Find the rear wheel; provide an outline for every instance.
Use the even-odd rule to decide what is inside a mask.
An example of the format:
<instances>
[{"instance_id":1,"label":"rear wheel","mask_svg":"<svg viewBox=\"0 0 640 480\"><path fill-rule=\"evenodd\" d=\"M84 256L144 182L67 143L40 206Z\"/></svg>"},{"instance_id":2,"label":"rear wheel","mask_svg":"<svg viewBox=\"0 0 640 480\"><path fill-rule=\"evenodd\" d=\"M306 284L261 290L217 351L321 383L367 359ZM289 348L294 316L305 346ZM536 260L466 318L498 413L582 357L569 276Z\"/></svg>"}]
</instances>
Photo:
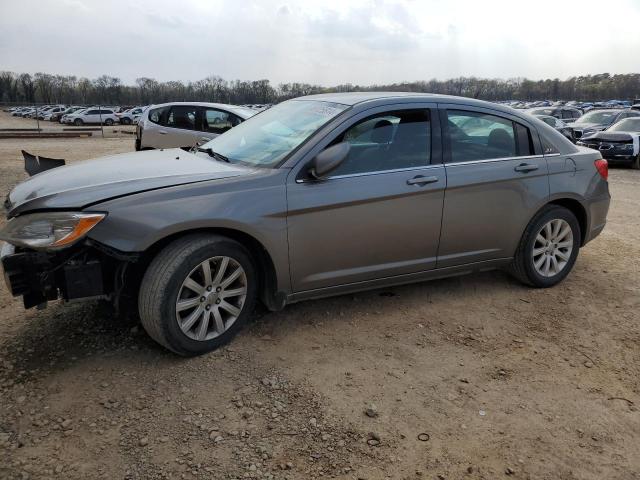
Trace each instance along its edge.
<instances>
[{"instance_id":1,"label":"rear wheel","mask_svg":"<svg viewBox=\"0 0 640 480\"><path fill-rule=\"evenodd\" d=\"M185 356L199 355L213 350L227 342L237 333L253 311L257 295L257 276L249 253L241 244L222 236L198 234L181 238L168 245L152 261L143 278L139 294L139 312L144 328L154 340L176 353Z\"/></svg>"},{"instance_id":2,"label":"rear wheel","mask_svg":"<svg viewBox=\"0 0 640 480\"><path fill-rule=\"evenodd\" d=\"M114 123L113 119L107 118L104 122L106 126L112 126Z\"/></svg>"},{"instance_id":3,"label":"rear wheel","mask_svg":"<svg viewBox=\"0 0 640 480\"><path fill-rule=\"evenodd\" d=\"M524 232L516 253L511 269L514 276L527 285L542 288L554 286L565 278L573 268L579 251L581 234L580 226L574 214L569 210L563 207L555 205L548 205L541 210L531 221Z\"/></svg>"}]
</instances>

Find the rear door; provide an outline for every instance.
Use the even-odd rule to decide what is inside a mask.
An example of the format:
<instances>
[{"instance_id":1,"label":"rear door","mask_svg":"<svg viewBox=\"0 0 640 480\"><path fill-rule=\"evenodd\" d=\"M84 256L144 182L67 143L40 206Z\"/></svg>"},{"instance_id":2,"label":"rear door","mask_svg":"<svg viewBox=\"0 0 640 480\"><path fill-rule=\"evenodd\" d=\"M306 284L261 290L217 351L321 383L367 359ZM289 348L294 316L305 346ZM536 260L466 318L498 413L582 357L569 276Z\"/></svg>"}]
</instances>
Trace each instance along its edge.
<instances>
[{"instance_id":1,"label":"rear door","mask_svg":"<svg viewBox=\"0 0 640 480\"><path fill-rule=\"evenodd\" d=\"M99 123L100 121L100 111L97 109L89 109L83 116L83 121L86 123Z\"/></svg>"},{"instance_id":2,"label":"rear door","mask_svg":"<svg viewBox=\"0 0 640 480\"><path fill-rule=\"evenodd\" d=\"M441 121L443 125L444 155L447 178L447 187L444 203L440 246L437 267L441 268L513 256L524 229L534 214L549 195L548 170L535 131L531 125L517 117L488 109L454 105L441 105Z\"/></svg>"},{"instance_id":3,"label":"rear door","mask_svg":"<svg viewBox=\"0 0 640 480\"><path fill-rule=\"evenodd\" d=\"M149 117L150 123L149 127L144 129L143 134L143 146L149 146L155 148L170 148L191 147L197 142L200 135L198 128L199 116L199 107L196 105L173 105L168 107L156 109L150 113Z\"/></svg>"}]
</instances>

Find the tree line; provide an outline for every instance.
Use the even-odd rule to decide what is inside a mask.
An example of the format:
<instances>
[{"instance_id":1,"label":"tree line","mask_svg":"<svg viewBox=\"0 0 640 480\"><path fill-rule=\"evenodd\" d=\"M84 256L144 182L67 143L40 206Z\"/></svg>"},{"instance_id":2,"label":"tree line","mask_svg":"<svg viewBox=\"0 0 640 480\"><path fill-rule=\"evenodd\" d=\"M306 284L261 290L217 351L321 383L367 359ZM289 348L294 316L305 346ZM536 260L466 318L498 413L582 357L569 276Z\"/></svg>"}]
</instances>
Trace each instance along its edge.
<instances>
[{"instance_id":1,"label":"tree line","mask_svg":"<svg viewBox=\"0 0 640 480\"><path fill-rule=\"evenodd\" d=\"M326 87L304 83L284 83L274 86L266 79L250 81L233 80L229 81L217 76L212 76L193 82L171 81L162 82L152 78L144 77L137 78L134 85L126 85L117 77L103 75L95 79L65 75L17 73L2 71L0 75L0 102L25 103L96 104L132 105L158 103L173 101L205 101L236 104L275 103L291 98L310 94L357 91L400 91L425 92L463 96L488 100L568 100L593 101L614 99L631 100L640 97L640 73L614 74L605 73L573 77L563 80L558 79L530 80L525 78L503 79L492 79L472 77L462 77L445 80L432 80L366 86L349 84Z\"/></svg>"}]
</instances>

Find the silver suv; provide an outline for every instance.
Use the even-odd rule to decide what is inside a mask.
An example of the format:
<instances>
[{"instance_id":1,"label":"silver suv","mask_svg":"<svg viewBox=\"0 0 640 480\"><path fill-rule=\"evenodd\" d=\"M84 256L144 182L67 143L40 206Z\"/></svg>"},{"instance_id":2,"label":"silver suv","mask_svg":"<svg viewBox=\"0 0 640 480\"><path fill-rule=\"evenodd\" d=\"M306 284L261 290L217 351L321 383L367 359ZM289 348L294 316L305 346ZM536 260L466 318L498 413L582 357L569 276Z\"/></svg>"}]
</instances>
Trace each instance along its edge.
<instances>
[{"instance_id":1,"label":"silver suv","mask_svg":"<svg viewBox=\"0 0 640 480\"><path fill-rule=\"evenodd\" d=\"M191 152L175 149L130 153L57 168L37 175L16 187L5 202L10 219L0 231L4 272L12 294L23 297L27 309L55 299L107 298L119 305L135 304L147 333L161 344L180 355L196 355L212 350L230 339L248 319L258 299L274 311L301 300L505 267L526 285L549 288L568 276L580 249L603 230L610 201L606 162L597 151L575 145L542 121L507 107L465 98L397 93L347 93L310 96L287 101L263 112Z\"/></svg>"},{"instance_id":2,"label":"silver suv","mask_svg":"<svg viewBox=\"0 0 640 480\"><path fill-rule=\"evenodd\" d=\"M196 144L206 142L234 127L258 112L254 110L240 106L212 103L174 102L164 104L154 105L146 109L138 121L135 146L137 150L156 148L192 147Z\"/></svg>"}]
</instances>

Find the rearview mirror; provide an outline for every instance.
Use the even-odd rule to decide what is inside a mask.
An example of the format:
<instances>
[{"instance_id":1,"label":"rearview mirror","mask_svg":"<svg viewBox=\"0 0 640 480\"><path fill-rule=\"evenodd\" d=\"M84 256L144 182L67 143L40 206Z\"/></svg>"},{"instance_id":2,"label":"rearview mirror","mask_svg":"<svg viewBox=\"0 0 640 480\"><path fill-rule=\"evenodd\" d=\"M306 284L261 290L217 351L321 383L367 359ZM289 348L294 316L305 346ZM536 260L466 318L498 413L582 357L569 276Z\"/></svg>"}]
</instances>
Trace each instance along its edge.
<instances>
[{"instance_id":1,"label":"rearview mirror","mask_svg":"<svg viewBox=\"0 0 640 480\"><path fill-rule=\"evenodd\" d=\"M346 142L341 142L326 149L319 153L312 161L309 173L313 178L320 179L324 178L338 167L346 158L350 150L350 144Z\"/></svg>"}]
</instances>

